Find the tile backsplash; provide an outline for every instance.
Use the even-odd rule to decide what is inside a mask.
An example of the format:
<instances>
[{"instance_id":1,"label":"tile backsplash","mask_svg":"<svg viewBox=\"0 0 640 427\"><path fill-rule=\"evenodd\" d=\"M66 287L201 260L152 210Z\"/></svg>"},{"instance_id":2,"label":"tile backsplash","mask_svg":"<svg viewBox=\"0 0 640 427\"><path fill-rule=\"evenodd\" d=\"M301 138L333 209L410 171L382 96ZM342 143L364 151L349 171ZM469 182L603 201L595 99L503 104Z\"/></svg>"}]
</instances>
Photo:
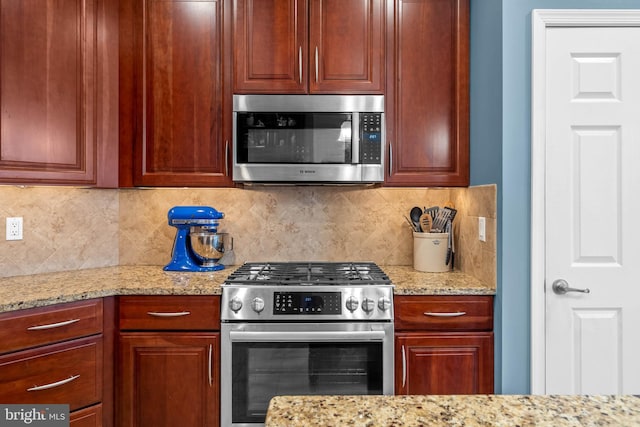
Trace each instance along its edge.
<instances>
[{"instance_id":1,"label":"tile backsplash","mask_svg":"<svg viewBox=\"0 0 640 427\"><path fill-rule=\"evenodd\" d=\"M84 268L118 265L163 265L169 261L175 230L167 224L167 210L176 205L209 205L225 213L220 229L229 232L234 238L233 260L237 264L247 261L317 261L371 260L382 265L412 265L413 247L411 230L403 217L414 206L442 205L451 200L459 211L456 221L456 267L489 283L495 283L496 265L496 189L494 185L477 187L444 189L317 186L259 186L242 189L165 188L108 190L61 187L28 187L0 186L0 220L12 216L24 216L24 241L0 241L0 277ZM487 242L480 242L477 238L477 216L487 217Z\"/></svg>"},{"instance_id":2,"label":"tile backsplash","mask_svg":"<svg viewBox=\"0 0 640 427\"><path fill-rule=\"evenodd\" d=\"M119 190L102 190L60 187L38 187L0 186L0 220L2 224L0 238L0 277L118 265L118 250L119 228L118 220L119 202ZM23 217L23 241L6 241L4 231L5 217Z\"/></svg>"}]
</instances>

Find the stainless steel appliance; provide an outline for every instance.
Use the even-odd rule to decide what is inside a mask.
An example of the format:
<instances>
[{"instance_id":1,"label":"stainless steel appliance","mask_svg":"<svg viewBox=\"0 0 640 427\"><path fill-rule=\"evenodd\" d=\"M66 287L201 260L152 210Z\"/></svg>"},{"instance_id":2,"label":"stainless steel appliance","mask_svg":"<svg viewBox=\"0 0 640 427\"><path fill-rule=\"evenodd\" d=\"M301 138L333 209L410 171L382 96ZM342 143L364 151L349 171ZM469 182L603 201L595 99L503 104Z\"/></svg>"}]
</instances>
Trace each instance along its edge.
<instances>
[{"instance_id":1,"label":"stainless steel appliance","mask_svg":"<svg viewBox=\"0 0 640 427\"><path fill-rule=\"evenodd\" d=\"M271 183L285 182L304 183L374 183L384 181L384 97L380 95L233 95L233 179L238 182Z\"/></svg>"},{"instance_id":2,"label":"stainless steel appliance","mask_svg":"<svg viewBox=\"0 0 640 427\"><path fill-rule=\"evenodd\" d=\"M374 263L313 263L246 263L228 277L222 286L221 329L221 421L223 426L254 426L263 425L269 401L274 395L347 394L393 394L393 286L384 272Z\"/></svg>"}]
</instances>

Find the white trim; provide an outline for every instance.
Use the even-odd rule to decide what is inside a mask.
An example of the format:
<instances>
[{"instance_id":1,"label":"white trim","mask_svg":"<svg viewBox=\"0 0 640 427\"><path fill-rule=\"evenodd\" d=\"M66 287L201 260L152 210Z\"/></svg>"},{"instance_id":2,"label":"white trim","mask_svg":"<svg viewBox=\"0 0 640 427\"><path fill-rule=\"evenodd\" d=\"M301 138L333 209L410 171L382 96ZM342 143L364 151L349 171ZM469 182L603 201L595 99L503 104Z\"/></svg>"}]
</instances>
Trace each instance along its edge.
<instances>
[{"instance_id":1,"label":"white trim","mask_svg":"<svg viewBox=\"0 0 640 427\"><path fill-rule=\"evenodd\" d=\"M531 279L531 394L545 394L545 335L546 329L545 312L545 162L546 118L546 32L548 27L633 26L640 26L640 10L619 9L615 10L536 10L532 10L531 108Z\"/></svg>"}]
</instances>

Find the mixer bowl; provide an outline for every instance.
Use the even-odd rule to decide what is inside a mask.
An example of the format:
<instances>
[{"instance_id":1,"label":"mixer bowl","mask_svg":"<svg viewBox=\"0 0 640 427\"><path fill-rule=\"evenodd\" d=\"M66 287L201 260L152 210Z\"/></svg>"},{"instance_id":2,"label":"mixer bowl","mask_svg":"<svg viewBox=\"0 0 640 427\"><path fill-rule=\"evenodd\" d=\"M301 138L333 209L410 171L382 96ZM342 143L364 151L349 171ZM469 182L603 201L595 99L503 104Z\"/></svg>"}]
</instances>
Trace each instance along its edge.
<instances>
[{"instance_id":1,"label":"mixer bowl","mask_svg":"<svg viewBox=\"0 0 640 427\"><path fill-rule=\"evenodd\" d=\"M192 229L189 235L192 251L203 260L202 265L204 267L208 267L217 265L217 261L223 256L226 250L231 250L233 247L233 238L227 233L219 233L210 231L196 230Z\"/></svg>"}]
</instances>

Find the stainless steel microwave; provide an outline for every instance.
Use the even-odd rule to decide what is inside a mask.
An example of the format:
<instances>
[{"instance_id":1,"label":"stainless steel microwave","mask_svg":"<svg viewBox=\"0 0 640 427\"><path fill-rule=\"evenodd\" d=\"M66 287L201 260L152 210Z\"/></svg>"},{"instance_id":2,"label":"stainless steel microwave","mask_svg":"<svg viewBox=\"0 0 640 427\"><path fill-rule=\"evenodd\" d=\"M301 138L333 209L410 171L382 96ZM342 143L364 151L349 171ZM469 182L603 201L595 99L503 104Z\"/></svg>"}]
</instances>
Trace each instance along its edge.
<instances>
[{"instance_id":1,"label":"stainless steel microwave","mask_svg":"<svg viewBox=\"0 0 640 427\"><path fill-rule=\"evenodd\" d=\"M380 95L233 95L233 181L249 183L375 183L384 181L384 97Z\"/></svg>"}]
</instances>

